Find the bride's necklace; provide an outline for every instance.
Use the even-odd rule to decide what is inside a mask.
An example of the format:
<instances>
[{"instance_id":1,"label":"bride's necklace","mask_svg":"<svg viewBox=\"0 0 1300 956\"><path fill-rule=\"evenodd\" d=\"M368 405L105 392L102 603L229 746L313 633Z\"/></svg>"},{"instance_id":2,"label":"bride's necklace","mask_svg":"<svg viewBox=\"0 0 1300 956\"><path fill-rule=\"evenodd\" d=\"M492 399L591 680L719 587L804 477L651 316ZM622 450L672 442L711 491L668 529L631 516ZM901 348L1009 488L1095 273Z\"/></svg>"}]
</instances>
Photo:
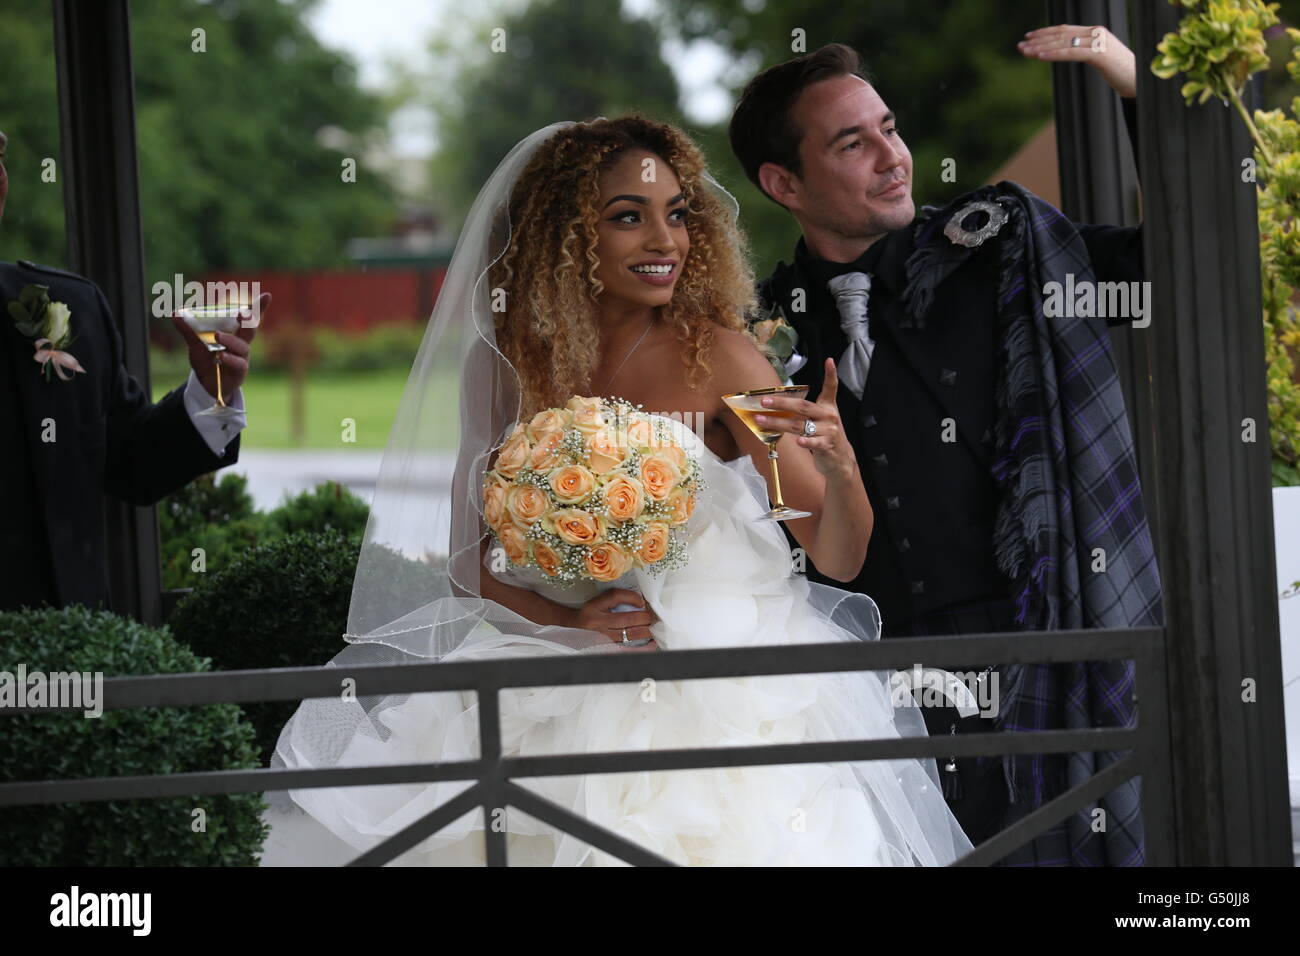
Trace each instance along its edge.
<instances>
[{"instance_id":1,"label":"bride's necklace","mask_svg":"<svg viewBox=\"0 0 1300 956\"><path fill-rule=\"evenodd\" d=\"M605 391L608 391L609 386L612 385L614 379L630 357L647 335L653 325L653 316L652 316L645 329L636 342L628 352L608 380Z\"/></svg>"}]
</instances>

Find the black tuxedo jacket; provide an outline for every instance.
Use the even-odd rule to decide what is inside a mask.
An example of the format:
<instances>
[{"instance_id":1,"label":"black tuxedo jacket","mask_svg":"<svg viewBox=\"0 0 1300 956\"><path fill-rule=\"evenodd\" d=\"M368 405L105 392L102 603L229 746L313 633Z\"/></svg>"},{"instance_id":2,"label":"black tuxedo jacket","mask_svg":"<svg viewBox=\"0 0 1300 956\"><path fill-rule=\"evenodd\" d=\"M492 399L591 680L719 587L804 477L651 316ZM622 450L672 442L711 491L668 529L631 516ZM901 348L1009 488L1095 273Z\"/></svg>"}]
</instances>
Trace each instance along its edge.
<instances>
[{"instance_id":1,"label":"black tuxedo jacket","mask_svg":"<svg viewBox=\"0 0 1300 956\"><path fill-rule=\"evenodd\" d=\"M876 344L861 402L841 383L838 402L846 434L855 448L875 519L864 567L853 583L834 582L810 567L809 579L869 595L881 609L884 632L928 614L1008 597L1011 585L995 564L992 533L999 496L991 471L999 349L996 316L999 235L987 240L937 288L925 331L915 328L901 302L907 259L913 251L913 224L884 236L850 267L814 259L800 238L792 265L781 262L774 274L759 285L759 298L765 305L780 304L798 335L796 351L808 359L791 381L809 386L810 401L821 392L825 357L839 361L847 345L833 298L825 288L826 276L851 269L873 273L868 310L870 334ZM1098 281L1139 281L1143 275L1141 227L1076 224L1088 249ZM1131 136L1136 144L1132 112L1126 103Z\"/></svg>"},{"instance_id":2,"label":"black tuxedo jacket","mask_svg":"<svg viewBox=\"0 0 1300 956\"><path fill-rule=\"evenodd\" d=\"M151 505L200 475L238 461L239 437L235 437L220 456L214 455L194 426L183 404L184 387L174 389L155 405L124 366L122 340L102 292L89 280L67 272L22 261L0 264L0 346L7 355L0 359L0 447L4 447L0 475L5 514L0 534L4 573L0 580L0 611L25 606L80 604L110 607L102 510L104 493L139 506ZM67 349L86 370L66 382L53 375L48 383L34 358L35 342L18 331L6 308L26 285L48 285L50 300L68 305L73 340Z\"/></svg>"}]
</instances>

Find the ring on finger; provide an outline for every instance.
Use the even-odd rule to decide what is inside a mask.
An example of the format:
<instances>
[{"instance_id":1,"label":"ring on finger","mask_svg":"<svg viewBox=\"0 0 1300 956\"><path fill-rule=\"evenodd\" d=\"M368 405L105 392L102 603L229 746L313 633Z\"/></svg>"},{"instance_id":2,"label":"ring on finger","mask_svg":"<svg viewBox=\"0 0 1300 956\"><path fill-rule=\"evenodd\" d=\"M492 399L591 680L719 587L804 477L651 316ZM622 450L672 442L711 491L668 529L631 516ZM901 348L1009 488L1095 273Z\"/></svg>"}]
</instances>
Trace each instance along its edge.
<instances>
[{"instance_id":1,"label":"ring on finger","mask_svg":"<svg viewBox=\"0 0 1300 956\"><path fill-rule=\"evenodd\" d=\"M815 421L811 419L805 419L802 432L803 437L815 437L817 427Z\"/></svg>"},{"instance_id":2,"label":"ring on finger","mask_svg":"<svg viewBox=\"0 0 1300 956\"><path fill-rule=\"evenodd\" d=\"M1070 47L1079 47L1082 43L1082 38L1078 36L1073 36L1070 41Z\"/></svg>"},{"instance_id":3,"label":"ring on finger","mask_svg":"<svg viewBox=\"0 0 1300 956\"><path fill-rule=\"evenodd\" d=\"M629 643L627 628L621 628L622 639L622 643Z\"/></svg>"}]
</instances>

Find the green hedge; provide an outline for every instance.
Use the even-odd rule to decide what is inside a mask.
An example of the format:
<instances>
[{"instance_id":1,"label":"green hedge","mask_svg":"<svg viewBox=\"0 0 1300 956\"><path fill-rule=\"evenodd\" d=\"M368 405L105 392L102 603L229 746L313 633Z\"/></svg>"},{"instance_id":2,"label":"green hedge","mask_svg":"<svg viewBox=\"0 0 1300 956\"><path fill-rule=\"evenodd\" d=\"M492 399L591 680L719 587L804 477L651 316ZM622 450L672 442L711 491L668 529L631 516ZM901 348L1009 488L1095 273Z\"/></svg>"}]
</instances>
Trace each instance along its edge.
<instances>
[{"instance_id":1,"label":"green hedge","mask_svg":"<svg viewBox=\"0 0 1300 956\"><path fill-rule=\"evenodd\" d=\"M159 503L163 588L168 589L192 588L212 574L228 568L250 548L298 532L334 530L359 542L363 535L370 510L366 502L332 480L285 500L271 512L257 512L247 488L247 477L234 473L221 474L219 482L213 473L202 475ZM195 570L195 548L204 549L203 571Z\"/></svg>"},{"instance_id":2,"label":"green hedge","mask_svg":"<svg viewBox=\"0 0 1300 956\"><path fill-rule=\"evenodd\" d=\"M0 864L14 866L255 866L268 830L260 817L266 805L260 793L6 807L0 815ZM105 710L99 718L86 718L81 712L6 716L0 736L0 780L15 781L258 768L253 728L234 703L196 707ZM75 606L0 613L0 669L15 675L20 664L31 672L77 671L114 676L208 671L211 664L175 639L167 628L155 629L114 614ZM206 813L205 830L194 832L195 811L201 808Z\"/></svg>"},{"instance_id":3,"label":"green hedge","mask_svg":"<svg viewBox=\"0 0 1300 956\"><path fill-rule=\"evenodd\" d=\"M247 549L226 569L200 576L193 593L180 602L167 622L177 636L198 653L210 657L216 670L251 669L321 665L343 648L353 578L359 551L359 540L332 531L296 533ZM296 708L296 700L241 704L256 729L256 741L263 766L269 761L280 730Z\"/></svg>"},{"instance_id":4,"label":"green hedge","mask_svg":"<svg viewBox=\"0 0 1300 956\"><path fill-rule=\"evenodd\" d=\"M168 622L178 637L201 654L211 657L214 669L256 669L322 665L343 649L353 581L360 548L359 539L335 531L298 533L247 550L227 570L204 576L191 594L179 603ZM381 591L377 599L382 606L396 606L398 595L409 595L434 582L434 567L405 559L392 550L382 550L373 578L389 590L391 600ZM297 701L242 704L254 726L263 764L269 762L282 727L297 707Z\"/></svg>"}]
</instances>

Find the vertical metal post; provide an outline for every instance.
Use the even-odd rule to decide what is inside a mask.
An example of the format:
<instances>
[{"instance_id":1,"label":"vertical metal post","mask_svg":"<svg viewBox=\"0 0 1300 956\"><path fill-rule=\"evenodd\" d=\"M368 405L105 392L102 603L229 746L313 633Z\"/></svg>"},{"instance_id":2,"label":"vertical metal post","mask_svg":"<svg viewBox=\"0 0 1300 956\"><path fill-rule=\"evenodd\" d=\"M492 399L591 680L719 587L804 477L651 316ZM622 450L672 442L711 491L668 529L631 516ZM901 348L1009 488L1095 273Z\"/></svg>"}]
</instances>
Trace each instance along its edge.
<instances>
[{"instance_id":1,"label":"vertical metal post","mask_svg":"<svg viewBox=\"0 0 1300 956\"><path fill-rule=\"evenodd\" d=\"M128 0L102 0L94 3L54 0L53 7L68 246L72 269L96 282L106 297L123 336L125 367L149 392L148 337L137 163ZM104 517L113 610L155 625L161 621L161 591L158 524L155 510L105 498Z\"/></svg>"},{"instance_id":2,"label":"vertical metal post","mask_svg":"<svg viewBox=\"0 0 1300 956\"><path fill-rule=\"evenodd\" d=\"M503 867L508 865L504 819L498 819L498 815L507 813L500 763L502 754L500 727L499 687L480 685L477 690L479 708L480 756L485 765L485 775L481 779L483 794L484 833L486 865L490 867Z\"/></svg>"},{"instance_id":3,"label":"vertical metal post","mask_svg":"<svg viewBox=\"0 0 1300 956\"><path fill-rule=\"evenodd\" d=\"M1255 184L1241 181L1242 161L1252 156L1253 147L1241 118L1216 100L1188 108L1179 92L1183 79L1159 80L1149 70L1158 41L1178 26L1182 10L1163 1L1134 5L1134 45L1138 67L1138 109L1145 220L1152 241L1146 246L1147 276L1153 283L1151 357L1154 387L1156 481L1161 503L1159 546L1164 589L1173 771L1179 865L1289 865L1291 858L1265 379Z\"/></svg>"}]
</instances>

